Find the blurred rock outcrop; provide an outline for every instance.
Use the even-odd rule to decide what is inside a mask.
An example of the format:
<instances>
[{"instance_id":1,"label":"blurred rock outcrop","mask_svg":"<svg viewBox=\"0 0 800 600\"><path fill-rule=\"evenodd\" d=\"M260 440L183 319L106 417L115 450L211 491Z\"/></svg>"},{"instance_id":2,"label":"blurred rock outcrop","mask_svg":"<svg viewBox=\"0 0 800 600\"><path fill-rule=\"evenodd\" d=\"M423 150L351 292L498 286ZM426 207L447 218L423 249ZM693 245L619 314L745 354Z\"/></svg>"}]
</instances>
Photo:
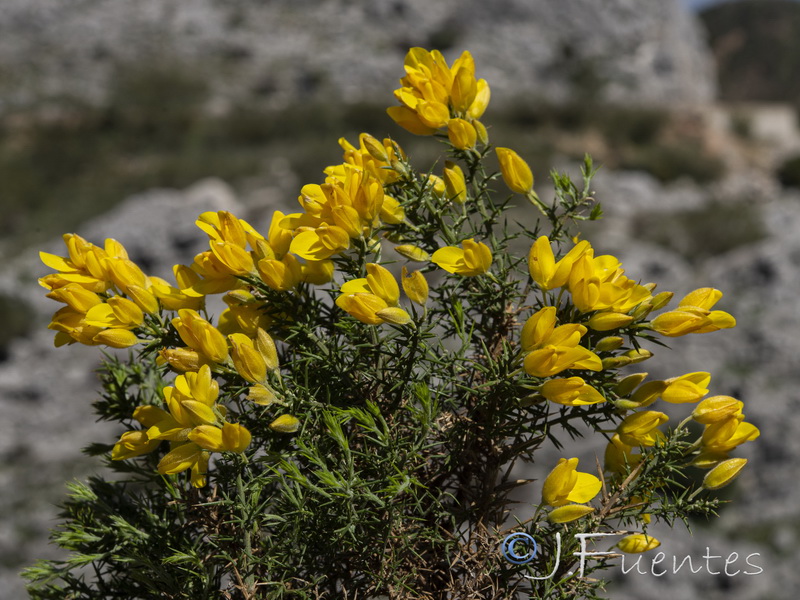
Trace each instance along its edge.
<instances>
[{"instance_id":1,"label":"blurred rock outcrop","mask_svg":"<svg viewBox=\"0 0 800 600\"><path fill-rule=\"evenodd\" d=\"M170 65L206 75L220 108L256 99L279 108L293 102L333 98L338 102L357 102L384 97L398 76L398 65L410 45L438 48L450 56L469 48L479 65L479 75L490 80L496 99L527 98L557 100L584 95L634 103L671 105L709 101L714 93L713 65L696 22L677 0L638 2L634 0L498 0L490 3L482 0L396 0L386 1L240 0L229 2L214 0L139 0L135 3L88 0L77 5L70 0L5 0L0 15L0 90L4 99L0 112L48 99L74 98L103 103L112 79L122 69Z\"/></svg>"},{"instance_id":2,"label":"blurred rock outcrop","mask_svg":"<svg viewBox=\"0 0 800 600\"><path fill-rule=\"evenodd\" d=\"M78 345L59 348L53 346L53 332L46 329L47 322L58 305L44 296L44 291L36 282L36 278L48 272L33 250L0 270L0 290L32 306L37 316L34 332L30 337L14 340L8 359L0 364L0 450L2 462L0 469L0 566L0 587L4 599L24 598L23 583L17 572L37 559L54 556L55 549L47 545L48 531L55 525L56 505L66 494L65 483L76 477L84 477L99 464L81 454L81 448L95 441L114 439L120 432L107 423L95 423L90 404L97 398L99 383L94 372L100 361L101 348ZM191 263L195 254L207 248L207 236L193 225L197 215L208 210L228 210L241 213L241 206L225 184L217 180L205 180L184 191L155 190L132 197L111 212L86 224L77 232L98 245L108 236L123 242L134 260L150 274L172 279L171 268L175 263ZM63 242L55 240L42 249L58 255L65 255Z\"/></svg>"}]
</instances>

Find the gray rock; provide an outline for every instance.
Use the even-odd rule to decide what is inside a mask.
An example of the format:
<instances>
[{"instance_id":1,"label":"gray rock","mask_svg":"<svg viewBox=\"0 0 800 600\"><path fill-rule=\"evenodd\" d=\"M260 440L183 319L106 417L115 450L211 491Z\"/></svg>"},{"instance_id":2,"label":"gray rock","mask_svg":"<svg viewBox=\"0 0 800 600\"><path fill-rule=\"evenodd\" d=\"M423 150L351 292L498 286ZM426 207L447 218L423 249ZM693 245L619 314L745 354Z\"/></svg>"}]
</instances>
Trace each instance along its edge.
<instances>
[{"instance_id":1,"label":"gray rock","mask_svg":"<svg viewBox=\"0 0 800 600\"><path fill-rule=\"evenodd\" d=\"M488 78L497 98L545 98L559 101L587 94L625 102L671 105L709 101L715 93L712 62L695 19L678 0L642 3L631 0L500 0L490 3L479 0L394 0L390 2L319 2L291 0L218 2L214 0L140 1L133 3L86 0L78 5L68 0L5 0L0 17L0 72L5 105L0 110L66 96L103 103L114 74L122 67L152 68L166 65L181 66L206 79L214 89L213 107L222 108L234 102L258 100L280 107L300 100L337 98L337 102L390 101L389 87L402 75L401 60L409 46L440 47L451 60L466 48L475 55L480 76Z\"/></svg>"}]
</instances>

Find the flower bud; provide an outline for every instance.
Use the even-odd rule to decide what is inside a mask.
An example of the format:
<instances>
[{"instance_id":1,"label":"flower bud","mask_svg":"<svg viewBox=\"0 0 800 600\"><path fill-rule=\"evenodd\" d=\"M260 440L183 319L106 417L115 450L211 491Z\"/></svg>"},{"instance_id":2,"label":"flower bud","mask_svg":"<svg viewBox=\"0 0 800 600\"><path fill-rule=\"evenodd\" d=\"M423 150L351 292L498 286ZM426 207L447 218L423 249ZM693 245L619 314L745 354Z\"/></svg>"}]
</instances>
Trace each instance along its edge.
<instances>
[{"instance_id":1,"label":"flower bud","mask_svg":"<svg viewBox=\"0 0 800 600\"><path fill-rule=\"evenodd\" d=\"M404 325L411 322L411 316L404 310L397 307L389 307L376 311L376 316L386 323L397 325Z\"/></svg>"},{"instance_id":2,"label":"flower bud","mask_svg":"<svg viewBox=\"0 0 800 600\"><path fill-rule=\"evenodd\" d=\"M578 504L570 504L553 509L549 514L548 519L553 523L565 523L573 521L583 517L595 511L594 507Z\"/></svg>"},{"instance_id":3,"label":"flower bud","mask_svg":"<svg viewBox=\"0 0 800 600\"><path fill-rule=\"evenodd\" d=\"M426 262L430 261L430 254L417 246L409 245L399 245L394 248L395 251L413 262Z\"/></svg>"},{"instance_id":4,"label":"flower bud","mask_svg":"<svg viewBox=\"0 0 800 600\"><path fill-rule=\"evenodd\" d=\"M657 548L661 543L655 538L645 535L647 534L638 533L627 536L619 541L617 546L622 552L629 553L642 553Z\"/></svg>"},{"instance_id":5,"label":"flower bud","mask_svg":"<svg viewBox=\"0 0 800 600\"><path fill-rule=\"evenodd\" d=\"M415 271L409 274L407 269L404 265L401 270L401 281L403 289L410 300L422 306L426 303L429 293L429 288L426 279L421 271Z\"/></svg>"},{"instance_id":6,"label":"flower bud","mask_svg":"<svg viewBox=\"0 0 800 600\"><path fill-rule=\"evenodd\" d=\"M634 389L642 383L649 373L637 373L635 374L629 375L624 378L615 386L614 391L621 396L627 396L632 393Z\"/></svg>"},{"instance_id":7,"label":"flower bud","mask_svg":"<svg viewBox=\"0 0 800 600\"><path fill-rule=\"evenodd\" d=\"M607 352L615 350L621 347L624 343L624 339L619 336L610 336L600 339L595 346L594 351L597 352Z\"/></svg>"},{"instance_id":8,"label":"flower bud","mask_svg":"<svg viewBox=\"0 0 800 600\"><path fill-rule=\"evenodd\" d=\"M288 414L284 414L275 419L269 426L273 431L281 433L294 433L299 429L300 421L295 417Z\"/></svg>"},{"instance_id":9,"label":"flower bud","mask_svg":"<svg viewBox=\"0 0 800 600\"><path fill-rule=\"evenodd\" d=\"M747 459L741 458L733 458L721 462L707 473L703 481L703 488L710 490L714 490L719 489L729 484L736 478L747 463Z\"/></svg>"},{"instance_id":10,"label":"flower bud","mask_svg":"<svg viewBox=\"0 0 800 600\"><path fill-rule=\"evenodd\" d=\"M613 312L598 312L590 318L586 324L588 327L596 331L608 331L626 326L634 320L634 316Z\"/></svg>"},{"instance_id":11,"label":"flower bud","mask_svg":"<svg viewBox=\"0 0 800 600\"><path fill-rule=\"evenodd\" d=\"M699 403L694 410L692 414L692 418L699 423L706 425L713 423L721 422L735 415L742 415L743 403L735 398L728 396L721 395L707 398Z\"/></svg>"},{"instance_id":12,"label":"flower bud","mask_svg":"<svg viewBox=\"0 0 800 600\"><path fill-rule=\"evenodd\" d=\"M530 168L526 162L514 151L510 149L498 147L496 150L500 166L502 176L506 184L512 191L522 194L526 194L533 189L534 179Z\"/></svg>"},{"instance_id":13,"label":"flower bud","mask_svg":"<svg viewBox=\"0 0 800 600\"><path fill-rule=\"evenodd\" d=\"M449 140L454 147L459 150L466 150L475 147L477 139L477 133L473 125L464 119L456 118L448 121L448 136Z\"/></svg>"},{"instance_id":14,"label":"flower bud","mask_svg":"<svg viewBox=\"0 0 800 600\"><path fill-rule=\"evenodd\" d=\"M462 204L466 201L467 197L466 179L460 167L451 161L446 161L443 173L443 178L445 183L446 195L449 200Z\"/></svg>"},{"instance_id":15,"label":"flower bud","mask_svg":"<svg viewBox=\"0 0 800 600\"><path fill-rule=\"evenodd\" d=\"M652 357L653 353L651 351L641 348L639 349L634 349L630 350L623 354L623 356L630 359L630 364L634 364L648 359Z\"/></svg>"}]
</instances>

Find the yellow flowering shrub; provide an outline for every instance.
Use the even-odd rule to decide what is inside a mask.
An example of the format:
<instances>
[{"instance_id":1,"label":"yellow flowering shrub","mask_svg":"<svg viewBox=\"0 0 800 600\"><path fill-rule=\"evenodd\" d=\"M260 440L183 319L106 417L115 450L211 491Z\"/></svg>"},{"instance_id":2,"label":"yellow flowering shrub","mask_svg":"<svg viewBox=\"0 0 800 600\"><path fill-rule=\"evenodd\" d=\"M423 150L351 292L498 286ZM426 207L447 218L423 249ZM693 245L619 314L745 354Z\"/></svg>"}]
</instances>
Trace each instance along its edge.
<instances>
[{"instance_id":1,"label":"yellow flowering shrub","mask_svg":"<svg viewBox=\"0 0 800 600\"><path fill-rule=\"evenodd\" d=\"M209 244L189 265L175 265L172 282L147 274L130 260L122 243L109 239L99 246L74 234L65 235L66 255L40 254L52 272L39 281L58 306L50 324L58 347L77 343L130 349L128 359L106 357L102 393L94 408L100 418L120 424L119 436L90 446L115 476L73 485L56 542L72 554L65 560L46 561L28 571L32 597L298 598L444 598L581 597L595 594L602 581L574 575L569 559L556 564L553 534L632 531L617 544L623 552L644 552L660 544L646 533L647 523L713 512L717 500L708 494L736 478L747 462L730 454L759 435L745 419L741 400L711 395L711 374L700 371L652 381L637 365L658 356L664 339L734 327L734 317L715 307L723 293L708 287L689 292L670 310L671 295L625 271L619 260L580 238L574 224L602 216L589 190L594 168L587 156L580 185L553 171L554 198L545 201L535 191L531 169L515 150L491 147L483 122L491 93L468 51L449 65L440 52L412 48L389 117L413 134L435 136L448 147L448 159L417 167L395 141L361 134L356 145L341 138L342 161L299 189L296 213L275 212L267 222L252 224L226 211L202 213L196 222ZM513 469L576 435L590 435L604 461L580 461L568 451L537 480L520 479ZM544 548L527 564L511 564L499 549L508 531L526 532ZM511 494L528 499L533 516L508 529ZM216 316L206 306L208 297L221 296L226 308ZM508 212L514 205L528 227L512 226ZM681 423L670 425L670 414L690 404ZM554 571L557 576L548 583L526 576ZM687 472L710 468L701 485ZM608 558L587 565L586 573L607 564ZM565 553L574 550L572 538L564 535Z\"/></svg>"}]
</instances>

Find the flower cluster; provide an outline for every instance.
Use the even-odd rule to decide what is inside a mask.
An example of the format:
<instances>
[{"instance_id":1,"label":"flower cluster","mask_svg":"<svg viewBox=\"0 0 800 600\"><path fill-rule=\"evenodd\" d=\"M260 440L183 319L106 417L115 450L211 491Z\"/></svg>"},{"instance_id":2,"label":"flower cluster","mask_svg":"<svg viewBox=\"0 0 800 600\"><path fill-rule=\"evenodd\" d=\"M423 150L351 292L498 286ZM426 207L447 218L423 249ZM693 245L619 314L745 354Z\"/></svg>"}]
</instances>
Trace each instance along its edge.
<instances>
[{"instance_id":1,"label":"flower cluster","mask_svg":"<svg viewBox=\"0 0 800 600\"><path fill-rule=\"evenodd\" d=\"M321 181L301 186L298 213L274 212L265 224L252 224L226 211L206 211L195 220L209 245L188 264L174 265L172 282L148 275L130 259L122 243L108 239L102 249L74 234L66 235L67 257L41 253L42 262L54 271L40 280L50 298L63 304L51 321L56 346L78 343L131 349L131 362L147 366L159 381L151 395L125 389L103 405L102 418L119 420L127 429L109 451L115 467L146 464L154 482L168 480L171 492L214 484L208 502L194 506L204 527L197 545L242 538L242 555L231 558L235 543L202 550L216 576L237 583L243 595L255 597L255 578L293 580L292 564L315 582L329 581L326 566L364 581L363 596L387 593L353 556L363 554L402 562L379 564L377 572L416 573L418 556L465 556L486 545L469 528L500 529L508 512L508 491L531 482L510 477L516 461L533 463L535 451L549 441L561 449L561 436L597 435L606 451L596 473L578 471L578 457L561 458L544 481L533 528L616 531L632 522L638 530L617 544L623 552L644 552L659 545L645 530L651 519L674 520L693 511L708 515L713 503L695 496L725 486L740 474L747 461L731 454L760 433L745 417L741 400L711 393L711 373L697 370L658 381L637 370L666 339L735 327L735 317L715 308L723 293L709 286L689 292L670 310L673 294L628 276L618 258L598 252L568 228L601 214L588 188L594 170L588 157L583 170L586 189L581 193L566 175L553 174L556 197L547 203L536 194L531 167L512 148L495 148L499 173L484 164L492 151L481 119L490 99L488 83L475 77L474 60L466 51L450 67L440 52L414 48L408 53L391 118L413 134L438 136L450 147L440 175L416 169L396 141L360 134L357 146L341 138L342 162L325 168ZM702 484L687 484L678 501L666 482L692 468L708 470ZM303 535L348 550L316 569L316 551ZM514 574L488 554L457 561L493 568L494 585ZM511 230L506 209L522 195L524 216L536 226ZM220 295L225 308L214 317L207 299ZM694 408L676 427L668 427L673 412ZM426 590L431 597L461 597L455 590ZM113 385L132 388L143 383L118 377ZM463 576L449 572L429 577L433 583ZM347 587L334 580L327 589L332 597ZM417 585L404 579L395 589Z\"/></svg>"}]
</instances>

